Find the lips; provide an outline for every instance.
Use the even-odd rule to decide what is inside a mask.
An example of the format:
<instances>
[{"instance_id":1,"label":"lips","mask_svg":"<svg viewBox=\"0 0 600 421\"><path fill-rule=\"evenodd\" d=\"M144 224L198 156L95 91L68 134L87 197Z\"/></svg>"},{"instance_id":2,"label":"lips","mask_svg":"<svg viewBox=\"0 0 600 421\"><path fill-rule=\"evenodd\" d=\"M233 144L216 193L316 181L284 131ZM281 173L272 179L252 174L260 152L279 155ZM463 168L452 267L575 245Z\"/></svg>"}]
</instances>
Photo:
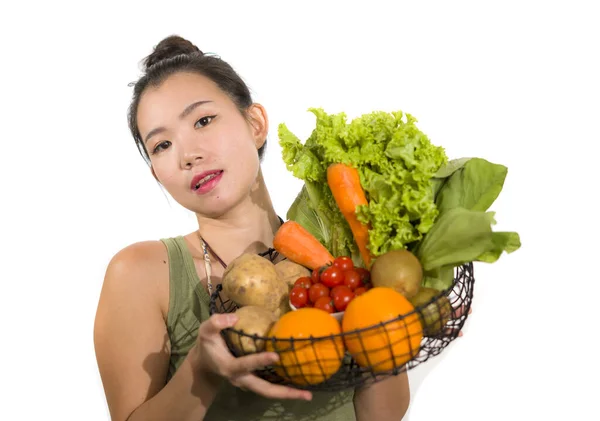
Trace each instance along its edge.
<instances>
[{"instance_id":1,"label":"lips","mask_svg":"<svg viewBox=\"0 0 600 421\"><path fill-rule=\"evenodd\" d=\"M192 178L192 182L191 180L190 188L195 191L199 190L203 185L221 174L224 170L211 170L198 174Z\"/></svg>"}]
</instances>

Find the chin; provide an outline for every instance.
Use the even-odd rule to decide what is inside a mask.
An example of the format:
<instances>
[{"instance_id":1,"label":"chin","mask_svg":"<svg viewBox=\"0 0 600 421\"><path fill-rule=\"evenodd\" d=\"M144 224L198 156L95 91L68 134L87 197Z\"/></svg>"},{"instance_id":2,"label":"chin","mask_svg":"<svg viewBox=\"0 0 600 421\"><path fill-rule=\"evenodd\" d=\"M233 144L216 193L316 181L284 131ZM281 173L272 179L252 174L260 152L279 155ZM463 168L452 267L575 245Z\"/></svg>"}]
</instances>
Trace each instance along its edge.
<instances>
[{"instance_id":1,"label":"chin","mask_svg":"<svg viewBox=\"0 0 600 421\"><path fill-rule=\"evenodd\" d=\"M235 207L238 202L229 197L217 196L204 199L200 205L196 203L186 208L196 213L213 219L217 219L225 215Z\"/></svg>"}]
</instances>

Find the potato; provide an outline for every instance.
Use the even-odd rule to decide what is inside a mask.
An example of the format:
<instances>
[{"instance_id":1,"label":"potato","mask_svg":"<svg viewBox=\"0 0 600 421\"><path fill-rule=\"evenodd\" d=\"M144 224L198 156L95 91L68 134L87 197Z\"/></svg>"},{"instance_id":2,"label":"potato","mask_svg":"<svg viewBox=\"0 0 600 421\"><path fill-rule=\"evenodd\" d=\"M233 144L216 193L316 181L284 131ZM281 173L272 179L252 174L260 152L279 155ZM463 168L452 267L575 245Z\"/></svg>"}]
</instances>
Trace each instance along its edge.
<instances>
[{"instance_id":1,"label":"potato","mask_svg":"<svg viewBox=\"0 0 600 421\"><path fill-rule=\"evenodd\" d=\"M246 334L251 335L256 335L262 337L266 337L270 329L277 319L273 312L257 306L246 306L238 309L235 313L239 319L233 327L235 330L242 331ZM257 339L230 332L229 337L234 347L239 351L244 354L254 353L263 351L265 346L264 341Z\"/></svg>"},{"instance_id":2,"label":"potato","mask_svg":"<svg viewBox=\"0 0 600 421\"><path fill-rule=\"evenodd\" d=\"M311 276L311 271L303 266L291 261L286 259L276 264L275 267L277 273L280 279L287 283L290 289L298 278L306 276L309 277Z\"/></svg>"},{"instance_id":3,"label":"potato","mask_svg":"<svg viewBox=\"0 0 600 421\"><path fill-rule=\"evenodd\" d=\"M286 294L286 296L284 300L282 300L280 307L273 312L276 317L279 318L288 312L292 311L289 301L289 295Z\"/></svg>"},{"instance_id":4,"label":"potato","mask_svg":"<svg viewBox=\"0 0 600 421\"><path fill-rule=\"evenodd\" d=\"M222 282L223 288L223 292L240 307L247 306L258 306L271 311L274 311L280 307L283 301L288 299L288 286L278 278L274 264L267 259L258 255L254 254L245 253L234 260L227 268L224 273Z\"/></svg>"}]
</instances>

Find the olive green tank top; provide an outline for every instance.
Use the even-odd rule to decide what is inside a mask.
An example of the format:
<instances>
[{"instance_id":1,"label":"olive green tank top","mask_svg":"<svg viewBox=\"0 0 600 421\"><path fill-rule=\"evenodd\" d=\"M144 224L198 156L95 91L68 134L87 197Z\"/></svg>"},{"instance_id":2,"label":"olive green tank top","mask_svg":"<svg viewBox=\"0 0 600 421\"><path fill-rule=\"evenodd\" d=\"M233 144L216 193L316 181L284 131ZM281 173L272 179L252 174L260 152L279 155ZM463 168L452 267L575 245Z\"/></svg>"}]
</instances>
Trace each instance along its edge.
<instances>
[{"instance_id":1,"label":"olive green tank top","mask_svg":"<svg viewBox=\"0 0 600 421\"><path fill-rule=\"evenodd\" d=\"M224 381L223 384L205 417L205 421L302 421L306 420L325 421L353 421L355 417L353 402L353 390L335 393L331 392L314 392L312 402L289 400L276 400L268 399L253 393L243 391ZM167 381L171 379L196 341L199 324L209 317L210 296L200 281L191 254L183 237L177 237L161 239L168 251L170 280L169 285L169 306L167 318L167 329L171 344L171 353Z\"/></svg>"}]
</instances>

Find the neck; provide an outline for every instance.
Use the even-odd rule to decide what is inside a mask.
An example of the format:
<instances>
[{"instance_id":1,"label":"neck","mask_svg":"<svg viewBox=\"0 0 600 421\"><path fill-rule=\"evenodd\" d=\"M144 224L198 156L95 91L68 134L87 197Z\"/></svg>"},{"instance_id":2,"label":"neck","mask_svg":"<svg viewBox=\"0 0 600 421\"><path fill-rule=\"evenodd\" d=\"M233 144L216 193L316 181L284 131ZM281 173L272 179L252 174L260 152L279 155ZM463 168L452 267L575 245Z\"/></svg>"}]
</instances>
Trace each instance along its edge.
<instances>
[{"instance_id":1,"label":"neck","mask_svg":"<svg viewBox=\"0 0 600 421\"><path fill-rule=\"evenodd\" d=\"M263 178L262 170L259 174L249 196L225 214L217 218L210 218L197 214L200 235L221 258L228 264L235 258L244 253L257 253L264 252L273 245L273 238L280 225L279 219L275 211Z\"/></svg>"}]
</instances>

